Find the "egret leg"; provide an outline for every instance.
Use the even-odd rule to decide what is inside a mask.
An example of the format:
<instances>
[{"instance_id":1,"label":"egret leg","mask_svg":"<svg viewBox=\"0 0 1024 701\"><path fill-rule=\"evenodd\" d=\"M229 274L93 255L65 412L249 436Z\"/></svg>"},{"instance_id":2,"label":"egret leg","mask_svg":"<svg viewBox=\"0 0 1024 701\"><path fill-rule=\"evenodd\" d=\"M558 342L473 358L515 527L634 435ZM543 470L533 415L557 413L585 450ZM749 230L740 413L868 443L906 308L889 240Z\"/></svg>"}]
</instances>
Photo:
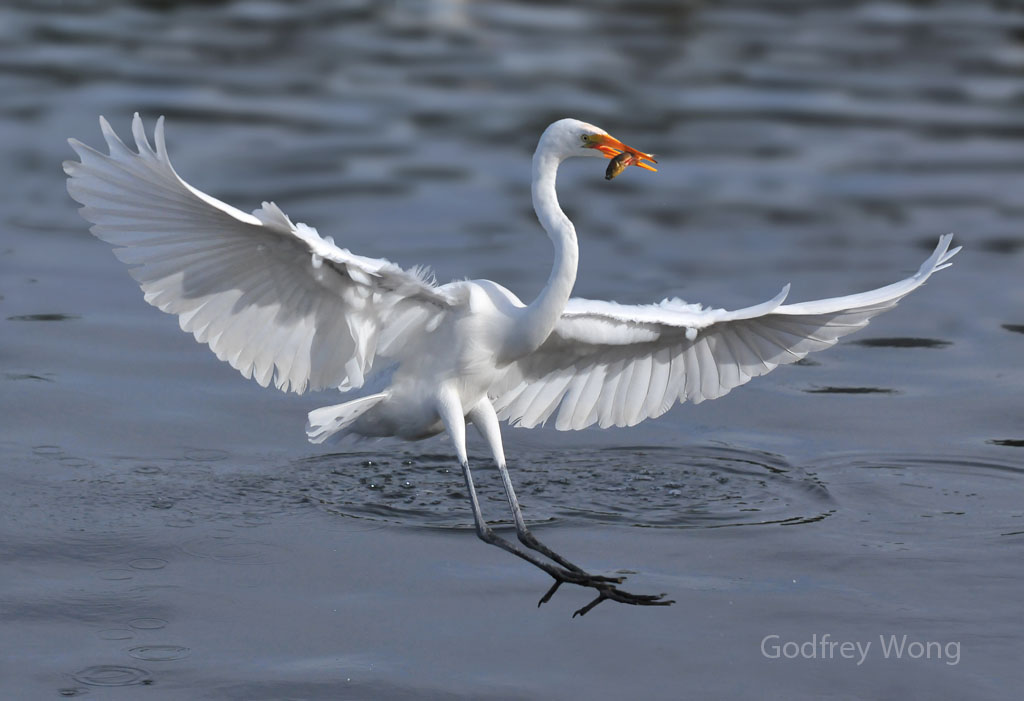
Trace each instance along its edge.
<instances>
[{"instance_id":1,"label":"egret leg","mask_svg":"<svg viewBox=\"0 0 1024 701\"><path fill-rule=\"evenodd\" d=\"M596 580L615 583L621 583L625 578L592 575L549 548L535 537L526 524L511 481L504 454L499 422L492 404L485 398L467 414L487 443L498 468L513 516L518 538L524 545L540 553L569 570ZM540 602L545 603L557 588L560 583L556 581L555 587Z\"/></svg>"},{"instance_id":2,"label":"egret leg","mask_svg":"<svg viewBox=\"0 0 1024 701\"><path fill-rule=\"evenodd\" d=\"M477 535L480 539L489 544L497 546L529 562L558 580L571 581L583 579L577 573L557 567L534 556L496 534L487 524L482 513L469 466L465 440L465 421L460 400L454 392L444 392L438 401L438 411L455 448L463 473L472 508Z\"/></svg>"},{"instance_id":3,"label":"egret leg","mask_svg":"<svg viewBox=\"0 0 1024 701\"><path fill-rule=\"evenodd\" d=\"M664 599L665 594L653 595L637 595L619 589L605 579L557 567L541 560L499 536L487 525L483 517L467 460L461 455L460 459L471 503L478 537L486 543L497 546L527 561L547 573L555 579L555 583L538 603L538 607L550 599L562 583L566 582L578 585L598 589L599 595L592 602L574 612L573 617L584 614L606 599L633 605L643 605L664 606L671 605L674 601Z\"/></svg>"},{"instance_id":4,"label":"egret leg","mask_svg":"<svg viewBox=\"0 0 1024 701\"><path fill-rule=\"evenodd\" d=\"M549 601L561 584L566 582L596 589L600 593L592 602L574 612L573 617L584 615L604 600L612 600L627 604L663 606L671 605L674 601L664 599L665 594L653 595L637 595L619 589L613 585L622 579L591 575L558 555L538 541L527 528L517 501L505 463L498 421L492 405L486 399L468 413L490 447L498 465L513 514L520 540L529 547L540 552L563 567L555 567L534 557L496 535L487 525L483 517L473 483L465 448L465 421L461 414L461 405L455 397L455 404L460 410L456 416L452 411L453 405L441 409L442 418L449 430L461 464L470 498L478 535L484 541L498 546L530 562L553 577L555 582L540 600L538 606Z\"/></svg>"}]
</instances>

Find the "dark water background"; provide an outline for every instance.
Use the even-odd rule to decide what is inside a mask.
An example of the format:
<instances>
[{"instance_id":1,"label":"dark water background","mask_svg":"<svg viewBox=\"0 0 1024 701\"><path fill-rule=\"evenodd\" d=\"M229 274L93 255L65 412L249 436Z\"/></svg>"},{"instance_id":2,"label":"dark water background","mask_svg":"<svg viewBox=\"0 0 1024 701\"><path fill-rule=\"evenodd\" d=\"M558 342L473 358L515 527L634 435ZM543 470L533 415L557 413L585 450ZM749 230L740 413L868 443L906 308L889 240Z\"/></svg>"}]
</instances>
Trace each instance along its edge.
<instances>
[{"instance_id":1,"label":"dark water background","mask_svg":"<svg viewBox=\"0 0 1024 701\"><path fill-rule=\"evenodd\" d=\"M137 699L538 698L1020 698L1024 556L1024 16L1017 3L823 0L556 3L470 2L12 2L0 9L0 574L0 697ZM581 620L568 616L590 596L567 588L537 611L547 577L477 539L447 442L366 444L328 454L303 440L304 414L336 396L283 396L245 381L143 301L130 276L76 214L59 169L69 135L99 145L98 113L124 133L135 110L150 120L166 114L171 155L186 180L246 210L268 199L359 253L434 266L439 278L490 277L529 298L546 280L551 251L529 208L529 157L541 128L563 115L594 122L661 159L657 176L634 170L610 184L595 161L570 162L558 185L583 244L578 295L639 303L674 295L727 308L762 301L792 281L794 302L888 284L917 268L940 234L953 230L965 248L952 267L859 334L829 350L700 406L684 406L633 429L568 433L506 429L506 447L527 515L547 542L595 571L630 570L633 590L670 593L675 607L642 610L606 603ZM824 636L874 646L862 666L850 659L767 659L760 650L766 636L801 643ZM959 645L960 659L884 659L879 635ZM472 445L486 510L504 520L499 483L476 442Z\"/></svg>"}]
</instances>

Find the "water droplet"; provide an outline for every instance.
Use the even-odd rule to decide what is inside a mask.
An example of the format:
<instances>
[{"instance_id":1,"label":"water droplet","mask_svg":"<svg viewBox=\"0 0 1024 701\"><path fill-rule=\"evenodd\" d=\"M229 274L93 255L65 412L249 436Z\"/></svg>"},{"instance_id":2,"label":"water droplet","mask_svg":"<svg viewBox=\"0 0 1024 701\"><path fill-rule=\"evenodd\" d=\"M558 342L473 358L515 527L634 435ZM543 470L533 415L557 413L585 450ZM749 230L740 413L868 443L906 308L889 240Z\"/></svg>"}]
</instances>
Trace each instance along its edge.
<instances>
[{"instance_id":1,"label":"water droplet","mask_svg":"<svg viewBox=\"0 0 1024 701\"><path fill-rule=\"evenodd\" d=\"M113 628L98 631L97 635L100 639L109 640L126 640L134 638L135 634L131 629L125 628Z\"/></svg>"},{"instance_id":2,"label":"water droplet","mask_svg":"<svg viewBox=\"0 0 1024 701\"><path fill-rule=\"evenodd\" d=\"M162 474L164 472L160 467L151 465L143 465L135 467L134 472L139 474L150 475Z\"/></svg>"},{"instance_id":3,"label":"water droplet","mask_svg":"<svg viewBox=\"0 0 1024 701\"><path fill-rule=\"evenodd\" d=\"M61 447L53 445L41 445L33 447L33 453L40 456L57 456L63 454L63 450Z\"/></svg>"}]
</instances>

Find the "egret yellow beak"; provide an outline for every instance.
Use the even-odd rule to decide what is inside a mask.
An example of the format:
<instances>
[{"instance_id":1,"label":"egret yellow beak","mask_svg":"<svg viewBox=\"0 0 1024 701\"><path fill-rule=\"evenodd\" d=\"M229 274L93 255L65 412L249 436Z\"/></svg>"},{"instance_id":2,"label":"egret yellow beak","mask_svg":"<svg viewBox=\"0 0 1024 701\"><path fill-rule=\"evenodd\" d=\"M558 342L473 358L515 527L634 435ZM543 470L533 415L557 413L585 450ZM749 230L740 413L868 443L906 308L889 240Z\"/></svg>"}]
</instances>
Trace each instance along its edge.
<instances>
[{"instance_id":1,"label":"egret yellow beak","mask_svg":"<svg viewBox=\"0 0 1024 701\"><path fill-rule=\"evenodd\" d=\"M645 153L637 150L606 134L595 134L590 137L588 147L598 149L606 158L610 159L625 153L631 157L621 159L620 162L624 162L625 166L634 165L653 172L657 169L642 161L649 161L653 163L657 163L652 154Z\"/></svg>"}]
</instances>

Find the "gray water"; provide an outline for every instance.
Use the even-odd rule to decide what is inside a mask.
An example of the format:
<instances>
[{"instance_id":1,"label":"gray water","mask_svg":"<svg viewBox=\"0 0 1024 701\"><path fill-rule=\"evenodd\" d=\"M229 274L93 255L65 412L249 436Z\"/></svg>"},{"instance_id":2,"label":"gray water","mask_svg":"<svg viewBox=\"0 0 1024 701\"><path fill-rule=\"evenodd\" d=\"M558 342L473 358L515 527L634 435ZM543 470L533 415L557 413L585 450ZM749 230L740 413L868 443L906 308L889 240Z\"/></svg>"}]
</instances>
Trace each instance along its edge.
<instances>
[{"instance_id":1,"label":"gray water","mask_svg":"<svg viewBox=\"0 0 1024 701\"><path fill-rule=\"evenodd\" d=\"M1024 285L1024 15L1012 2L779 1L546 3L430 1L173 3L13 2L0 9L0 411L0 698L194 699L541 698L1018 698L1022 682L1024 539ZM660 157L657 176L634 169L610 184L595 161L567 163L558 185L583 245L577 295L634 303L675 296L729 308L763 301L791 281L794 301L845 294L889 283L914 271L944 232L965 246L954 265L855 337L711 402L679 408L630 430L505 430L506 448L528 519L546 542L596 572L628 572L631 591L668 593L674 607L643 610L609 603L570 621L590 593L566 587L538 610L548 577L475 538L459 472L445 440L316 448L303 440L304 413L338 395L284 396L245 381L146 303L122 265L90 234L63 188L68 135L99 145L99 113L124 133L133 112L167 116L169 146L178 170L191 183L246 210L267 199L359 253L432 266L440 279L486 276L529 298L546 280L551 251L529 208L529 156L543 126L562 115L583 118ZM507 525L499 482L480 443L470 446L487 514ZM812 645L825 637L837 643L871 645L863 657ZM891 634L911 645L900 658L880 648Z\"/></svg>"}]
</instances>

